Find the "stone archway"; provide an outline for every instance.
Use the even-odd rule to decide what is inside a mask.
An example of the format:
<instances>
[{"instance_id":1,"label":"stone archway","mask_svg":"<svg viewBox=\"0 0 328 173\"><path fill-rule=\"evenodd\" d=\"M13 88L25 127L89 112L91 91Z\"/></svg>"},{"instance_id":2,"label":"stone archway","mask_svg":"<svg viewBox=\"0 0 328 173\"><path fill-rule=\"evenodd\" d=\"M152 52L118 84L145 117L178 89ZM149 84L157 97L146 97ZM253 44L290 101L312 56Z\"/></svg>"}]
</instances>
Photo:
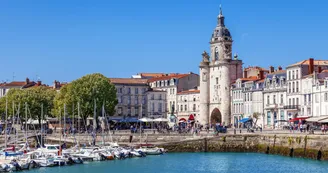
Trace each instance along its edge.
<instances>
[{"instance_id":1,"label":"stone archway","mask_svg":"<svg viewBox=\"0 0 328 173\"><path fill-rule=\"evenodd\" d=\"M216 108L212 111L210 119L211 124L222 123L222 117L221 113L219 109Z\"/></svg>"}]
</instances>

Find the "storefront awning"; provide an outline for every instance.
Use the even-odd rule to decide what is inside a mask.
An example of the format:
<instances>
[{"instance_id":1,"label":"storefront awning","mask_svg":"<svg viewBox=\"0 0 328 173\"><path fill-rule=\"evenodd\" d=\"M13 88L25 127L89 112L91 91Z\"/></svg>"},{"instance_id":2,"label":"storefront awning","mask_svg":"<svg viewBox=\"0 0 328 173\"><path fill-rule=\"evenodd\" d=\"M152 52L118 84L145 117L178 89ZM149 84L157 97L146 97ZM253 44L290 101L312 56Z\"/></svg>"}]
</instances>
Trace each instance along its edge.
<instances>
[{"instance_id":1,"label":"storefront awning","mask_svg":"<svg viewBox=\"0 0 328 173\"><path fill-rule=\"evenodd\" d=\"M320 116L316 117L311 117L305 120L308 122L318 122L322 120L328 119L328 116Z\"/></svg>"},{"instance_id":2,"label":"storefront awning","mask_svg":"<svg viewBox=\"0 0 328 173\"><path fill-rule=\"evenodd\" d=\"M298 117L296 118L290 119L289 122L297 122L302 121L310 117Z\"/></svg>"},{"instance_id":3,"label":"storefront awning","mask_svg":"<svg viewBox=\"0 0 328 173\"><path fill-rule=\"evenodd\" d=\"M328 117L327 119L323 119L318 121L320 123L328 123Z\"/></svg>"},{"instance_id":4,"label":"storefront awning","mask_svg":"<svg viewBox=\"0 0 328 173\"><path fill-rule=\"evenodd\" d=\"M239 121L241 123L245 123L251 120L251 118L244 118Z\"/></svg>"},{"instance_id":5,"label":"storefront awning","mask_svg":"<svg viewBox=\"0 0 328 173\"><path fill-rule=\"evenodd\" d=\"M195 115L191 114L188 119L188 120L193 121L194 121L194 116Z\"/></svg>"},{"instance_id":6,"label":"storefront awning","mask_svg":"<svg viewBox=\"0 0 328 173\"><path fill-rule=\"evenodd\" d=\"M185 122L188 121L184 118L180 118L179 120L180 124L181 122Z\"/></svg>"},{"instance_id":7,"label":"storefront awning","mask_svg":"<svg viewBox=\"0 0 328 173\"><path fill-rule=\"evenodd\" d=\"M118 122L132 123L141 122L136 118L125 118L127 119L123 119Z\"/></svg>"}]
</instances>

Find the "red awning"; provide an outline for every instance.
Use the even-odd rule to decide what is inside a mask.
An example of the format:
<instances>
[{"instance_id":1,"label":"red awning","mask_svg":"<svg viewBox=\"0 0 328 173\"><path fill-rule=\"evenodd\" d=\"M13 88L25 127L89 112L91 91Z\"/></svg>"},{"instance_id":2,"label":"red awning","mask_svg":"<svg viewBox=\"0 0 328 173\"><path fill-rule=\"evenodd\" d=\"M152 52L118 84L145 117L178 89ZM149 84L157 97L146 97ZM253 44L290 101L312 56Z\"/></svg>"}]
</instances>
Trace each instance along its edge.
<instances>
[{"instance_id":1,"label":"red awning","mask_svg":"<svg viewBox=\"0 0 328 173\"><path fill-rule=\"evenodd\" d=\"M194 115L192 114L190 115L188 120L189 120L193 121L194 119Z\"/></svg>"},{"instance_id":2,"label":"red awning","mask_svg":"<svg viewBox=\"0 0 328 173\"><path fill-rule=\"evenodd\" d=\"M178 120L180 121L178 122L183 122L188 121L184 118L182 118Z\"/></svg>"},{"instance_id":3,"label":"red awning","mask_svg":"<svg viewBox=\"0 0 328 173\"><path fill-rule=\"evenodd\" d=\"M310 117L298 117L296 118L290 119L289 122L295 122L302 121Z\"/></svg>"}]
</instances>

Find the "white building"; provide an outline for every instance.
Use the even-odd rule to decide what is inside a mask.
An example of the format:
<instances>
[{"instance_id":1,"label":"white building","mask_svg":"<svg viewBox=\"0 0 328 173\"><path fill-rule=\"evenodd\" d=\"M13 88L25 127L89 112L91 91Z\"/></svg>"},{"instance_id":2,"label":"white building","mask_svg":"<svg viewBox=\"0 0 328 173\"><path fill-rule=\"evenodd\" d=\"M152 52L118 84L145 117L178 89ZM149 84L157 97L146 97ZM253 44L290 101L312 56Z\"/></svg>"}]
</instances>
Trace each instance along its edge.
<instances>
[{"instance_id":1,"label":"white building","mask_svg":"<svg viewBox=\"0 0 328 173\"><path fill-rule=\"evenodd\" d=\"M210 41L210 56L205 51L202 55L203 59L200 64L200 79L201 77L200 86L200 116L196 118L202 125L208 124L212 124L217 122L222 123L227 125L231 123L230 92L230 85L238 78L242 77L242 61L237 59L237 55L233 60L232 57L232 43L233 41L229 31L226 27L224 21L224 17L220 8L220 13L218 16L217 25L215 28Z\"/></svg>"},{"instance_id":2,"label":"white building","mask_svg":"<svg viewBox=\"0 0 328 173\"><path fill-rule=\"evenodd\" d=\"M177 93L178 93L182 91L196 88L199 84L199 75L192 73L190 73L186 74L169 74L165 76L159 77L155 77L147 80L151 88L155 90L161 90L166 91L166 96L168 115L171 115L172 111L176 118L177 116Z\"/></svg>"},{"instance_id":3,"label":"white building","mask_svg":"<svg viewBox=\"0 0 328 173\"><path fill-rule=\"evenodd\" d=\"M167 105L166 98L166 91L158 90L154 90L150 89L150 90L146 92L147 98L147 108L146 117L153 118L167 118L167 108L166 103Z\"/></svg>"},{"instance_id":4,"label":"white building","mask_svg":"<svg viewBox=\"0 0 328 173\"><path fill-rule=\"evenodd\" d=\"M274 128L274 127L278 127L278 125L283 125L284 123L292 117L288 117L287 112L285 105L287 102L287 93L286 70L283 70L280 68L276 71L267 75L264 82L263 96L264 98L264 110L265 120L264 118L265 127Z\"/></svg>"},{"instance_id":5,"label":"white building","mask_svg":"<svg viewBox=\"0 0 328 173\"><path fill-rule=\"evenodd\" d=\"M177 95L177 114L179 122L188 121L194 121L200 114L199 115L200 97L200 91L196 89L192 89L194 90L188 90L180 92Z\"/></svg>"},{"instance_id":6,"label":"white building","mask_svg":"<svg viewBox=\"0 0 328 173\"><path fill-rule=\"evenodd\" d=\"M312 86L313 82L305 77L308 75L312 75L314 71L321 73L322 70L328 69L328 60L315 60L312 58L291 65L287 67L287 94L288 106L286 106L288 116L293 118L298 117L309 117L313 116L313 112L312 105L313 99Z\"/></svg>"}]
</instances>

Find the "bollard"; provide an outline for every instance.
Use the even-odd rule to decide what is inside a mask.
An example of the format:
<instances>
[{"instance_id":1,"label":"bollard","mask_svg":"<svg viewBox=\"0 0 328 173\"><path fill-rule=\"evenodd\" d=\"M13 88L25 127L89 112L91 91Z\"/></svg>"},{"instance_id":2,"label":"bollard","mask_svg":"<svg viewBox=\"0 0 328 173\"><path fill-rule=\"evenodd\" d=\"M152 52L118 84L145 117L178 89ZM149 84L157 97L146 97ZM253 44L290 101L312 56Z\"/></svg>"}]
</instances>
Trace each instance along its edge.
<instances>
[{"instance_id":1,"label":"bollard","mask_svg":"<svg viewBox=\"0 0 328 173\"><path fill-rule=\"evenodd\" d=\"M234 129L234 134L236 134L236 129Z\"/></svg>"}]
</instances>

